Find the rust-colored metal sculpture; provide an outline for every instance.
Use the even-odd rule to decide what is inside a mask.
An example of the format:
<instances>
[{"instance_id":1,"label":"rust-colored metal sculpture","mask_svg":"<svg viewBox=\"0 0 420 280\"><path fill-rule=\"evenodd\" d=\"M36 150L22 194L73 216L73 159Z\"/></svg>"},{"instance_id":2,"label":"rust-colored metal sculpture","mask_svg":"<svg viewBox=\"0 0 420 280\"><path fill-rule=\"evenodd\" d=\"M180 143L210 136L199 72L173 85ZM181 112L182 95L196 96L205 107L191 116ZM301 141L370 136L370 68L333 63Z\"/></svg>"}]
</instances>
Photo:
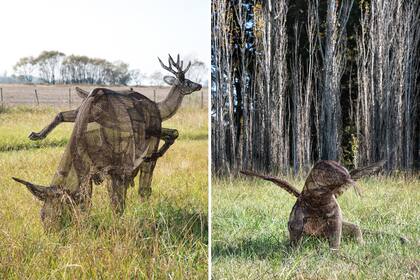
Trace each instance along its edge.
<instances>
[{"instance_id":1,"label":"rust-colored metal sculpture","mask_svg":"<svg viewBox=\"0 0 420 280\"><path fill-rule=\"evenodd\" d=\"M133 184L134 177L140 172L139 194L143 196L149 196L151 192L151 186L152 175L157 159L162 156L174 142L178 135L177 129L161 128L162 121L173 116L178 109L184 96L201 89L201 85L192 82L185 78L185 72L189 69L190 63L184 70L178 54L177 63L169 55L169 65L165 66L159 59L162 66L176 77L165 76L165 81L173 85L166 99L161 102L156 103L137 92L131 90L118 92L103 88L96 88L89 93L77 88L78 93L83 99L82 105L75 110L59 113L52 122L39 133L31 133L29 139L36 140L44 138L61 122L75 122L74 128L68 144L56 173L49 187L42 187L20 179L13 178L23 184L39 199L45 203L40 214L46 228L59 228L67 213L72 212L76 209L84 210L89 209L92 192L92 182L98 184L106 180L112 208L118 214L122 214L124 210L126 191L128 186ZM159 139L165 140L163 144L159 150Z\"/></svg>"},{"instance_id":2,"label":"rust-colored metal sculpture","mask_svg":"<svg viewBox=\"0 0 420 280\"><path fill-rule=\"evenodd\" d=\"M316 163L310 172L306 180L302 192L299 192L294 186L283 180L275 177L262 175L251 171L240 171L246 175L255 176L272 182L298 198L291 211L288 224L291 245L297 245L302 238L303 234L326 237L329 241L329 245L332 250L338 249L340 244L342 232L355 237L358 243L362 244L363 240L362 233L359 227L355 224L343 220L341 210L336 198L340 195L350 186L356 187L355 180L379 171L385 163L385 160L363 168L356 169L349 173L345 168L335 161L327 160L323 160Z\"/></svg>"}]
</instances>

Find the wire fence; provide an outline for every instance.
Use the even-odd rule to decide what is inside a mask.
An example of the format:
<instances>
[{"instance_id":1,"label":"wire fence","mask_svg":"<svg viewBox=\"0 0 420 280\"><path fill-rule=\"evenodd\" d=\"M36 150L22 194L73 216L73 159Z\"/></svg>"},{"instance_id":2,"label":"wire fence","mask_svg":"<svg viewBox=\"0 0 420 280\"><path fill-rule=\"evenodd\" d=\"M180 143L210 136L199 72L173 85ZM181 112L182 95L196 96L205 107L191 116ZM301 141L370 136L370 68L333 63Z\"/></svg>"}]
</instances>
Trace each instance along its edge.
<instances>
[{"instance_id":1,"label":"wire fence","mask_svg":"<svg viewBox=\"0 0 420 280\"><path fill-rule=\"evenodd\" d=\"M82 100L77 94L75 88L77 86L87 91L90 91L98 86L90 85L13 85L5 84L0 86L0 105L9 107L22 105L33 106L51 106L63 108L75 108L79 106ZM168 87L161 87L141 86L137 87L119 86L106 87L115 91L122 90L127 90L131 88L136 91L144 95L153 101L158 102L162 100L168 95L170 88ZM202 88L204 89L186 96L183 101L183 106L205 108L208 106L208 88Z\"/></svg>"}]
</instances>

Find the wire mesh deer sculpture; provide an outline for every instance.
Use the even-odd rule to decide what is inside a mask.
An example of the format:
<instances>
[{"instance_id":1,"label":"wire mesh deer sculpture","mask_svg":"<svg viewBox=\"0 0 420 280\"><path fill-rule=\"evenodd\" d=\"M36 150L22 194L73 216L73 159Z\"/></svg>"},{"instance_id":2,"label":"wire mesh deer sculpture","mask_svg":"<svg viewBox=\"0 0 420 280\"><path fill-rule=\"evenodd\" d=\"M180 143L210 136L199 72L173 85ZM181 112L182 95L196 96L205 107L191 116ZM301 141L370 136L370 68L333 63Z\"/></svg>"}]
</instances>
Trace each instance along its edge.
<instances>
[{"instance_id":1,"label":"wire mesh deer sculpture","mask_svg":"<svg viewBox=\"0 0 420 280\"><path fill-rule=\"evenodd\" d=\"M69 214L90 209L92 190L92 183L99 184L106 180L112 209L116 214L122 214L125 207L126 192L129 185L134 185L133 181L135 176L140 172L139 181L139 194L143 197L150 197L152 176L158 158L163 156L178 136L178 130L169 128L162 128L162 121L171 118L180 107L184 96L201 89L200 85L185 78L185 74L191 66L191 62L184 70L178 54L176 63L170 55L166 67L159 58L160 65L175 76L165 76L163 80L172 86L167 96L163 101L156 103L139 93L131 90L117 92L104 88L95 88L89 93L76 87L78 95L83 99L81 104L77 109L58 113L52 122L38 133L33 132L28 136L32 140L44 139L54 128L62 122L71 122L75 123L70 139L55 175L49 187L40 186L17 178L12 179L25 185L32 194L44 202L41 212L41 218L46 229L58 229ZM159 149L159 140L165 141Z\"/></svg>"},{"instance_id":2,"label":"wire mesh deer sculpture","mask_svg":"<svg viewBox=\"0 0 420 280\"><path fill-rule=\"evenodd\" d=\"M263 175L252 171L240 171L246 175L255 176L272 182L279 186L297 198L289 217L288 227L291 245L295 246L299 244L304 234L308 235L326 237L329 242L330 249L335 250L339 249L342 233L347 234L355 238L360 245L364 242L361 229L355 224L343 220L341 209L336 199L340 195L351 186L354 186L357 192L359 192L355 185L355 181L363 177L376 173L382 169L385 161L378 162L369 166L349 171L338 163L331 160L321 160L314 165L307 178L302 192L299 192L296 188L286 181L275 177Z\"/></svg>"}]
</instances>

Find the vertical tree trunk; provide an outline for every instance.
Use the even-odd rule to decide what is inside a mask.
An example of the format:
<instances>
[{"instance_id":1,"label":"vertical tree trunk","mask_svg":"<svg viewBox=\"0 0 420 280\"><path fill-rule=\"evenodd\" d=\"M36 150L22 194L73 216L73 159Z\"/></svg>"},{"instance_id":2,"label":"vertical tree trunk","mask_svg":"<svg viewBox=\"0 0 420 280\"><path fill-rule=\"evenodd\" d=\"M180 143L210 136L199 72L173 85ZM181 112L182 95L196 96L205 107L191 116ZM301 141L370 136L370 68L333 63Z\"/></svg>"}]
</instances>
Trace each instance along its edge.
<instances>
[{"instance_id":1,"label":"vertical tree trunk","mask_svg":"<svg viewBox=\"0 0 420 280\"><path fill-rule=\"evenodd\" d=\"M420 16L419 2L389 0L372 0L369 9L362 10L361 31L359 35L358 54L358 73L359 95L358 101L360 110L357 121L358 133L358 141L360 145L360 160L365 164L382 159L387 159L387 169L412 169L414 162L414 144L413 129L417 115L414 104L419 104L418 86L414 77L418 77L418 60L414 58L415 50L419 48L419 29L417 23Z\"/></svg>"}]
</instances>

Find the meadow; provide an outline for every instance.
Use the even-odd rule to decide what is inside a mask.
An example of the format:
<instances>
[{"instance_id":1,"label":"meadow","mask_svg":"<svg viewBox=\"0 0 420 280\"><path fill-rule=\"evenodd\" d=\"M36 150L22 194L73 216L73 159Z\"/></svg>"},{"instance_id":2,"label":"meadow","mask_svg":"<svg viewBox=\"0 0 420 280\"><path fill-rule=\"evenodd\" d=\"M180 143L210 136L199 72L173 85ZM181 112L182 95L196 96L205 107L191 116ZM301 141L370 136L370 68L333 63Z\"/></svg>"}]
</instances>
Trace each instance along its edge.
<instances>
[{"instance_id":1,"label":"meadow","mask_svg":"<svg viewBox=\"0 0 420 280\"><path fill-rule=\"evenodd\" d=\"M208 205L207 201L208 171L208 142L207 109L199 106L185 106L171 119L163 123L164 127L179 129L180 136L164 157L158 160L152 184L153 193L149 200L141 201L138 195L138 178L135 186L128 189L126 210L121 218L114 217L111 211L105 186L94 186L93 205L90 214L79 224L70 226L60 233L48 234L44 233L40 218L41 203L21 185L13 181L10 177L15 176L42 185L48 185L51 180L72 130L73 124L66 123L59 125L45 140L33 142L26 138L31 131L38 131L51 121L60 110L58 106L51 107L35 106L2 107L0 115L0 279L206 279L208 271Z\"/></svg>"},{"instance_id":2,"label":"meadow","mask_svg":"<svg viewBox=\"0 0 420 280\"><path fill-rule=\"evenodd\" d=\"M296 199L286 192L273 184L262 180L249 180L242 177L234 179L212 179L212 279L420 279L420 257L419 253L420 221L420 191L420 181L415 179L384 178L376 177L359 181L359 185L363 192L361 198L351 189L338 198L344 218L361 226L362 230L381 231L385 234L364 233L365 244L361 246L349 238L343 238L339 253L330 253L327 240L310 237L306 237L298 249L289 248L287 224L289 214ZM287 180L300 189L304 186L304 180L288 178ZM402 244L397 236L403 236L409 239L408 244Z\"/></svg>"}]
</instances>

